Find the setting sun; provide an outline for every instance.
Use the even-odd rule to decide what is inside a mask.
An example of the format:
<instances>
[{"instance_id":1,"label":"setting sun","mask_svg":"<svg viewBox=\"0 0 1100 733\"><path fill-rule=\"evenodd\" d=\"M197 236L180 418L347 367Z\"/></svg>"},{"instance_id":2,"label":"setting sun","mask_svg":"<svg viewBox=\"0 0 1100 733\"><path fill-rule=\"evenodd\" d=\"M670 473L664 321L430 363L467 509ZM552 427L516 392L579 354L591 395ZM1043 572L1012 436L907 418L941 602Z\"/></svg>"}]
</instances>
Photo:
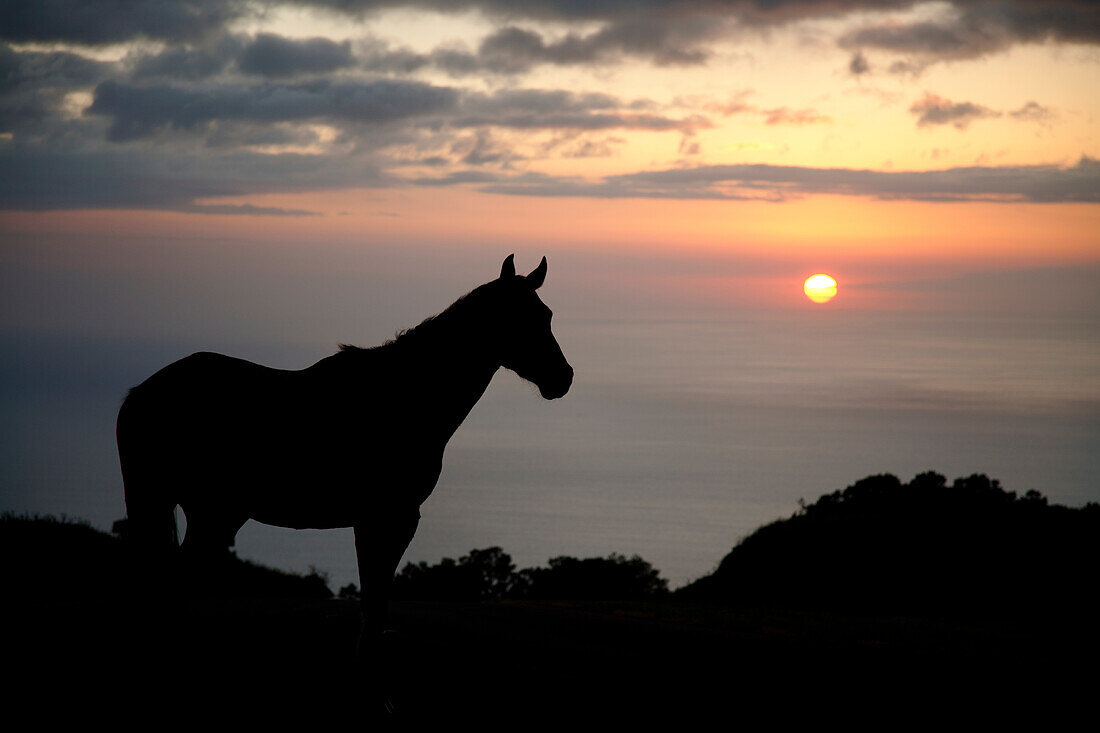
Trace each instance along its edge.
<instances>
[{"instance_id":1,"label":"setting sun","mask_svg":"<svg viewBox=\"0 0 1100 733\"><path fill-rule=\"evenodd\" d=\"M824 303L829 301L837 295L837 283L832 277L822 274L816 274L807 279L804 284L804 291L807 297L812 301L816 303Z\"/></svg>"}]
</instances>

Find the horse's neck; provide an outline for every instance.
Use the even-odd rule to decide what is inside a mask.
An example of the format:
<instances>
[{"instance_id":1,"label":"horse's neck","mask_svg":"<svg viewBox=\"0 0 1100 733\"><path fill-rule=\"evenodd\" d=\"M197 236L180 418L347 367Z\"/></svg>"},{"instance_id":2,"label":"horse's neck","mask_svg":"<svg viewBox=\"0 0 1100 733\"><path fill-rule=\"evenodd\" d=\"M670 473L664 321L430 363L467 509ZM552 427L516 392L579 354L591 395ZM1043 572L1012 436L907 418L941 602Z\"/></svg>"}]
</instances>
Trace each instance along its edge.
<instances>
[{"instance_id":1,"label":"horse's neck","mask_svg":"<svg viewBox=\"0 0 1100 733\"><path fill-rule=\"evenodd\" d=\"M418 362L409 374L415 374L419 382L411 387L420 393L424 407L423 416L430 421L442 440L447 441L462 423L484 393L500 365L491 355L482 339L471 336L469 331L461 328L451 329L440 328L436 331L422 336L414 351L408 356Z\"/></svg>"}]
</instances>

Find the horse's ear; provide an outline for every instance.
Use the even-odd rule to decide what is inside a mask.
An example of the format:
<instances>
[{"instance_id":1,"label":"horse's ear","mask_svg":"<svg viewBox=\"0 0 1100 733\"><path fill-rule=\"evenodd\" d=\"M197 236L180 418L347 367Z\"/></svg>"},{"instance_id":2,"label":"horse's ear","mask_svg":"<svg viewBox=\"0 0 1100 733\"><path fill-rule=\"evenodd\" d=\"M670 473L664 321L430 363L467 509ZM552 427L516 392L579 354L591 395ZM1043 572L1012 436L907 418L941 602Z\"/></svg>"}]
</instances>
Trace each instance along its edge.
<instances>
[{"instance_id":1,"label":"horse's ear","mask_svg":"<svg viewBox=\"0 0 1100 733\"><path fill-rule=\"evenodd\" d=\"M538 289L544 282L547 270L547 263L545 255L536 269L526 276L526 280L532 289Z\"/></svg>"},{"instance_id":2,"label":"horse's ear","mask_svg":"<svg viewBox=\"0 0 1100 733\"><path fill-rule=\"evenodd\" d=\"M511 278L515 276L514 254L511 254L504 260L499 278L504 279Z\"/></svg>"}]
</instances>

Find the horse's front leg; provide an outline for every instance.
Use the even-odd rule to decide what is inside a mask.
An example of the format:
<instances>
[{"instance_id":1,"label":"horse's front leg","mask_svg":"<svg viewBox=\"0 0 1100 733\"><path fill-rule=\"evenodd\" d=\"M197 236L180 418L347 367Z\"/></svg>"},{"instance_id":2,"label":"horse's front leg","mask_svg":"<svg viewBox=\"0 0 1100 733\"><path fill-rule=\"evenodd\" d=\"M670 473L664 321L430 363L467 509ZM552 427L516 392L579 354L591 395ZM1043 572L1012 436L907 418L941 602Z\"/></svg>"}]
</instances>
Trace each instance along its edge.
<instances>
[{"instance_id":1,"label":"horse's front leg","mask_svg":"<svg viewBox=\"0 0 1100 733\"><path fill-rule=\"evenodd\" d=\"M389 594L397 567L415 532L420 518L419 512L415 507L403 511L382 513L382 516L355 524L355 540L361 585L362 626L358 654L360 662L369 662L368 657L377 654L380 641L387 624Z\"/></svg>"}]
</instances>

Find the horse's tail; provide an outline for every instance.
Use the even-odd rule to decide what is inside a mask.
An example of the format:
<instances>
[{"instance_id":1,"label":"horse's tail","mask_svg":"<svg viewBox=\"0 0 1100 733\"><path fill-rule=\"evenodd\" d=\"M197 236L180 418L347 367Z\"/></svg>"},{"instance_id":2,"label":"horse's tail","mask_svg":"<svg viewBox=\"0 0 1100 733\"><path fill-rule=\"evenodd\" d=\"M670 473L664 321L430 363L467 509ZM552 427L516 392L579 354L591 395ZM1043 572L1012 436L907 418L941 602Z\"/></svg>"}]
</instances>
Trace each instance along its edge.
<instances>
[{"instance_id":1,"label":"horse's tail","mask_svg":"<svg viewBox=\"0 0 1100 733\"><path fill-rule=\"evenodd\" d=\"M125 541L150 560L174 553L179 544L175 513L176 501L169 495L171 490L154 469L156 462L156 447L151 444L150 425L144 424L139 389L132 389L120 408L116 426L116 436L124 486L124 496L127 516L120 533Z\"/></svg>"}]
</instances>

